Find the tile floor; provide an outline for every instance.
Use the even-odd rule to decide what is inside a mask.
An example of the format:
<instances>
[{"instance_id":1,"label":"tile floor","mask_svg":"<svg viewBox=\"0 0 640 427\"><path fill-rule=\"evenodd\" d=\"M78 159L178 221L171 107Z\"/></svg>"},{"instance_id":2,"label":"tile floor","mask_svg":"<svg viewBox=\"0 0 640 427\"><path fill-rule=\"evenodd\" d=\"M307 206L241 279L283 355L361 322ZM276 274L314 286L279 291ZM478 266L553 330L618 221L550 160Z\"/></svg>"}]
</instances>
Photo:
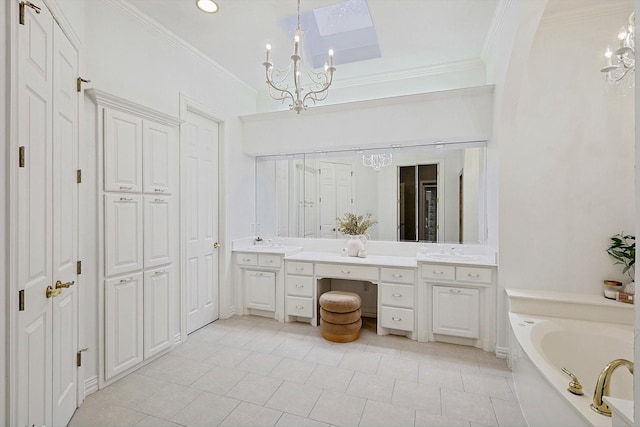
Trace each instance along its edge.
<instances>
[{"instance_id":1,"label":"tile floor","mask_svg":"<svg viewBox=\"0 0 640 427\"><path fill-rule=\"evenodd\" d=\"M383 427L422 426L490 426L509 427L526 426L514 393L511 375L505 361L478 349L441 343L418 343L404 337L375 335L375 320L366 318L360 339L352 343L336 344L322 339L319 329L303 323L280 323L275 320L252 316L236 316L226 320L220 320L191 334L186 343L108 387L87 397L70 422L69 427L134 426L142 427L189 426L379 426Z\"/></svg>"}]
</instances>

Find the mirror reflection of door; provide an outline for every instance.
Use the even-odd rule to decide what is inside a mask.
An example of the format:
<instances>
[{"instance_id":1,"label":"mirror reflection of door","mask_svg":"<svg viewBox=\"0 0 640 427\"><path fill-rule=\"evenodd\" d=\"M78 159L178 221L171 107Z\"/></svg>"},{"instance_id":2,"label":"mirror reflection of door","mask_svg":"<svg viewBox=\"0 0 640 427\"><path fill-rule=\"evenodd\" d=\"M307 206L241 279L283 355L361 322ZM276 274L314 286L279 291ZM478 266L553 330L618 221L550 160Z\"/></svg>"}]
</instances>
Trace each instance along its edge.
<instances>
[{"instance_id":1,"label":"mirror reflection of door","mask_svg":"<svg viewBox=\"0 0 640 427\"><path fill-rule=\"evenodd\" d=\"M439 201L438 194L438 164L422 164L424 165L403 166L399 167L398 182L399 205L398 210L398 241L416 241L437 242L439 229L438 206Z\"/></svg>"},{"instance_id":2,"label":"mirror reflection of door","mask_svg":"<svg viewBox=\"0 0 640 427\"><path fill-rule=\"evenodd\" d=\"M352 212L353 199L352 196L352 177L353 179L352 165L348 164L324 162L320 162L320 166L319 170L320 176L319 180L320 184L319 189L320 194L319 201L320 206L319 211L320 216L319 233L321 238L336 238L340 234L337 230L337 217L343 217L346 212Z\"/></svg>"}]
</instances>

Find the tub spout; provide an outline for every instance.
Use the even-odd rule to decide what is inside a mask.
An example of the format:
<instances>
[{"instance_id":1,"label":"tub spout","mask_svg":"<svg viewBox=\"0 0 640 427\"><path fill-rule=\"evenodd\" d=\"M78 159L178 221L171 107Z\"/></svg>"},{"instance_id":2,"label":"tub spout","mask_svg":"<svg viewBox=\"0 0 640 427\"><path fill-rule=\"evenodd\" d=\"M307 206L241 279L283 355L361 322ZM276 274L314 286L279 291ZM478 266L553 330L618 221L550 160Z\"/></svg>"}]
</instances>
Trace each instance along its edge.
<instances>
[{"instance_id":1,"label":"tub spout","mask_svg":"<svg viewBox=\"0 0 640 427\"><path fill-rule=\"evenodd\" d=\"M611 409L603 400L603 396L608 396L610 391L610 383L612 374L620 365L625 365L632 375L634 372L634 364L628 360L624 359L616 359L609 363L605 367L599 375L594 394L593 401L591 405L592 410L600 414L611 417Z\"/></svg>"}]
</instances>

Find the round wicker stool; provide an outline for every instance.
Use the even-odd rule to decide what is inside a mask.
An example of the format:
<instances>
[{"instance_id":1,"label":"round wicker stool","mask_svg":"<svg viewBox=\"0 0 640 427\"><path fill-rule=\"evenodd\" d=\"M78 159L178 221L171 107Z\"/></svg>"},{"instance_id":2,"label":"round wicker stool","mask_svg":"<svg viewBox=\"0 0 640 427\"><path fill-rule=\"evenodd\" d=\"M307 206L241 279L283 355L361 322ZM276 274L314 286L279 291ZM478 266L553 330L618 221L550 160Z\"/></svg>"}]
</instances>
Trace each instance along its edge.
<instances>
[{"instance_id":1,"label":"round wicker stool","mask_svg":"<svg viewBox=\"0 0 640 427\"><path fill-rule=\"evenodd\" d=\"M322 336L329 341L345 343L358 339L362 323L361 318L361 301L360 296L352 292L336 291L331 291L322 294L319 299L321 320Z\"/></svg>"}]
</instances>

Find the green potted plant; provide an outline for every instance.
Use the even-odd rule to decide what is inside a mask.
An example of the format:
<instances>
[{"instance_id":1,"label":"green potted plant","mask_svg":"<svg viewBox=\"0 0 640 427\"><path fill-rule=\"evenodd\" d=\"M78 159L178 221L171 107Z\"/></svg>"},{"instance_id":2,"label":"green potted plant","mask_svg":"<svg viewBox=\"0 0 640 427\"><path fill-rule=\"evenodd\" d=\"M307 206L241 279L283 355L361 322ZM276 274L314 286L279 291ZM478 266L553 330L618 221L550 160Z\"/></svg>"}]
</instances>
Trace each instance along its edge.
<instances>
[{"instance_id":1,"label":"green potted plant","mask_svg":"<svg viewBox=\"0 0 640 427\"><path fill-rule=\"evenodd\" d=\"M608 254L615 259L615 264L620 264L624 266L622 272L624 274L628 275L631 281L622 291L626 293L634 293L635 256L635 236L631 235L626 235L622 232L616 234L611 237L611 242L610 246L607 250ZM605 281L605 287L607 282L616 283L620 283L613 281ZM605 297L606 295L606 287L605 289Z\"/></svg>"},{"instance_id":2,"label":"green potted plant","mask_svg":"<svg viewBox=\"0 0 640 427\"><path fill-rule=\"evenodd\" d=\"M359 256L364 257L366 254L364 245L367 240L366 232L372 225L377 224L377 221L371 220L371 213L366 214L366 216L362 215L358 216L350 212L344 214L343 218L337 218L338 226L338 231L342 233L351 236L346 247L348 256Z\"/></svg>"}]
</instances>

